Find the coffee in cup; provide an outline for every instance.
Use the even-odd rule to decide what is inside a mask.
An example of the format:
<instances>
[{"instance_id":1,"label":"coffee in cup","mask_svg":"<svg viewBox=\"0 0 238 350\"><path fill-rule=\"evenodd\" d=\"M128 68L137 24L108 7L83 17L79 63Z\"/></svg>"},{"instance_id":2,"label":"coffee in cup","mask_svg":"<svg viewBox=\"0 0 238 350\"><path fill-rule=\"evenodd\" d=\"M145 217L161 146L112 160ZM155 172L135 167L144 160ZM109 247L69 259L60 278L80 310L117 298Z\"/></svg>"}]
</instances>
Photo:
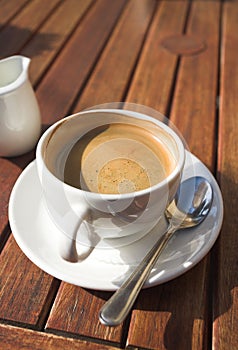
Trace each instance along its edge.
<instances>
[{"instance_id":1,"label":"coffee in cup","mask_svg":"<svg viewBox=\"0 0 238 350\"><path fill-rule=\"evenodd\" d=\"M88 191L109 194L115 194L139 191L150 187L164 180L174 169L176 165L176 160L171 152L161 141L155 134L140 126L136 126L132 124L112 123L94 128L82 136L72 147L66 159L64 174L64 182L72 186Z\"/></svg>"}]
</instances>

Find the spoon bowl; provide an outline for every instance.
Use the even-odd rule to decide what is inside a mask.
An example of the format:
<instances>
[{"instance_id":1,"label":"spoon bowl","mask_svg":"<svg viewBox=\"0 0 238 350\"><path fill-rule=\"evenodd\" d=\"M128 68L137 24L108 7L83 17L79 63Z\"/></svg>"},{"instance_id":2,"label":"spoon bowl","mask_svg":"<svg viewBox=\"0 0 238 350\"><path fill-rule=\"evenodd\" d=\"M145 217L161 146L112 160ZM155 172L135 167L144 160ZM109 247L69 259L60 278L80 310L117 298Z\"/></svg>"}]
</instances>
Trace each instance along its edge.
<instances>
[{"instance_id":1,"label":"spoon bowl","mask_svg":"<svg viewBox=\"0 0 238 350\"><path fill-rule=\"evenodd\" d=\"M174 199L167 208L165 212L165 215L170 224L176 226L177 228L176 230L195 226L201 223L207 216L210 210L213 198L213 192L210 183L202 177L196 176L198 177L192 177L188 179L181 183L178 191ZM193 192L194 196L188 195Z\"/></svg>"},{"instance_id":2,"label":"spoon bowl","mask_svg":"<svg viewBox=\"0 0 238 350\"><path fill-rule=\"evenodd\" d=\"M207 216L211 207L213 199L213 191L211 185L205 178L199 176L190 178L181 183L178 191L174 199L167 208L165 212L165 215L168 221L168 227L165 233L159 239L132 273L129 277L108 301L104 305L100 311L99 316L100 322L105 325L111 326L115 326L121 323L127 316L147 278L161 253L175 232L181 229L191 228L200 224Z\"/></svg>"}]
</instances>

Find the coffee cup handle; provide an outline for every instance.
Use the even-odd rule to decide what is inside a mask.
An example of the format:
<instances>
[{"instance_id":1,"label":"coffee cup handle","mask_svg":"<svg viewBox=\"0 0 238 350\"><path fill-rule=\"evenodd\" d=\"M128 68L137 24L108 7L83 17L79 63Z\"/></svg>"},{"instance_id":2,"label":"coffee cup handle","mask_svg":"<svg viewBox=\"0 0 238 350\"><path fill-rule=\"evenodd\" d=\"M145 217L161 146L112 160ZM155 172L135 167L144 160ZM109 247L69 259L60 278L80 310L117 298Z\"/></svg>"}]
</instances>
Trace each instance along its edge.
<instances>
[{"instance_id":1,"label":"coffee cup handle","mask_svg":"<svg viewBox=\"0 0 238 350\"><path fill-rule=\"evenodd\" d=\"M60 238L59 245L59 251L61 258L69 262L75 263L73 262L78 262L78 255L76 245L76 240L73 240L71 239L67 236L63 234L62 234Z\"/></svg>"},{"instance_id":2,"label":"coffee cup handle","mask_svg":"<svg viewBox=\"0 0 238 350\"><path fill-rule=\"evenodd\" d=\"M83 213L77 221L73 226L72 232L70 232L70 236L62 232L59 238L59 251L61 258L69 262L78 262L79 260L79 255L77 251L77 245L76 247L77 240L77 236L79 229L82 224L84 220L88 215L89 213L89 209L85 208Z\"/></svg>"}]
</instances>

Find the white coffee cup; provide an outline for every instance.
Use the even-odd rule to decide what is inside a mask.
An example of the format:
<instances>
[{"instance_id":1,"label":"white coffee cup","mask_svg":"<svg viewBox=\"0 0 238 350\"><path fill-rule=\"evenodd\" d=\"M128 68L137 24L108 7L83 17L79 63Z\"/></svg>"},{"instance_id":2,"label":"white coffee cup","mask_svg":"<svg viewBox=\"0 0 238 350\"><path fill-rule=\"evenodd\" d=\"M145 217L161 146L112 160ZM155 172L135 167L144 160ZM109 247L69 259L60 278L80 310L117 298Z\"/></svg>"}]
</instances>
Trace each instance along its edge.
<instances>
[{"instance_id":1,"label":"white coffee cup","mask_svg":"<svg viewBox=\"0 0 238 350\"><path fill-rule=\"evenodd\" d=\"M131 242L138 240L146 234L157 224L164 212L166 207L175 195L179 185L185 159L185 151L183 143L175 131L162 122L144 114L127 110L96 109L81 112L65 118L52 125L42 136L37 146L36 157L38 173L43 192L45 204L52 219L58 227L60 232L65 238L62 249L62 256L67 259L72 249L72 242L78 242L86 246L94 246L103 241L107 242L107 246L115 243L120 246L120 242L126 242L125 237ZM142 127L160 140L173 156L175 160L175 166L165 179L142 190L125 193L99 193L77 188L66 183L64 179L64 171L67 158L73 146L87 132L101 125L120 123ZM105 162L105 154L100 153L99 146L95 155L95 161L100 163L100 159L104 159L101 165ZM123 140L119 140L122 147L118 147L120 152L126 152Z\"/></svg>"}]
</instances>

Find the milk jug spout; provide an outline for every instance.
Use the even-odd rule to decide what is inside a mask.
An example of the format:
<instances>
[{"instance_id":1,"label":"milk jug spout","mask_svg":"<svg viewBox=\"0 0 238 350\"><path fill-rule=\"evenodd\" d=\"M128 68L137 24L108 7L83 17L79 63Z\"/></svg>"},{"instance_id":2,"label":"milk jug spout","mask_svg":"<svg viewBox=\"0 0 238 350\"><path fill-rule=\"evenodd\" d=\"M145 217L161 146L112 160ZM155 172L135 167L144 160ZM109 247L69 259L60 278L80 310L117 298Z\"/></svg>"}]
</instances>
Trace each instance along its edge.
<instances>
[{"instance_id":1,"label":"milk jug spout","mask_svg":"<svg viewBox=\"0 0 238 350\"><path fill-rule=\"evenodd\" d=\"M0 60L0 156L10 157L23 154L34 148L39 138L41 130L41 120L40 113L36 97L28 76L28 72L31 59L20 55L16 55Z\"/></svg>"}]
</instances>

